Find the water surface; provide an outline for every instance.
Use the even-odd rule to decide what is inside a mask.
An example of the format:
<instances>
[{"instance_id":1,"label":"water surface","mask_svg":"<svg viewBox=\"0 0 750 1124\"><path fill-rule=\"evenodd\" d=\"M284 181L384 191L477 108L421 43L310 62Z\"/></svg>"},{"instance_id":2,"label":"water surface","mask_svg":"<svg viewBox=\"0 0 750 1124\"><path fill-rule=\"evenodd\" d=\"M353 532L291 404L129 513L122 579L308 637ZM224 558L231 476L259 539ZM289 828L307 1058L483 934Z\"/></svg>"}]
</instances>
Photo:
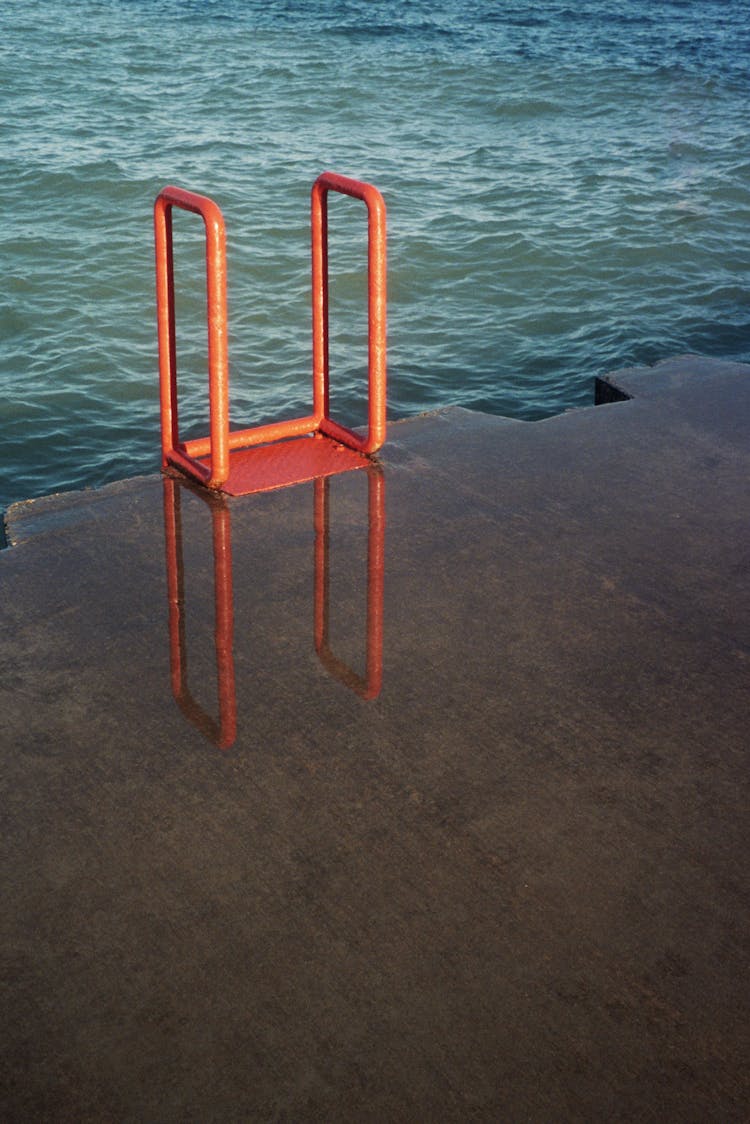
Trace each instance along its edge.
<instances>
[{"instance_id":1,"label":"water surface","mask_svg":"<svg viewBox=\"0 0 750 1124\"><path fill-rule=\"evenodd\" d=\"M308 410L310 369L308 197L314 177L325 168L369 180L383 191L389 210L389 413L394 418L451 403L531 420L590 402L594 374L688 350L740 360L750 357L750 136L748 128L750 4L627 0L498 4L483 0L377 0L371 3L214 0L84 0L79 4L5 1L0 42L0 179L5 213L0 235L4 285L0 297L1 422L0 505L51 491L88 486L159 467L151 206L160 187L171 182L211 195L223 208L228 228L233 422L243 426ZM334 288L333 402L343 421L363 421L363 221L359 203L337 199L332 209ZM204 329L198 220L177 220L180 348L187 433L205 429Z\"/></svg>"}]
</instances>

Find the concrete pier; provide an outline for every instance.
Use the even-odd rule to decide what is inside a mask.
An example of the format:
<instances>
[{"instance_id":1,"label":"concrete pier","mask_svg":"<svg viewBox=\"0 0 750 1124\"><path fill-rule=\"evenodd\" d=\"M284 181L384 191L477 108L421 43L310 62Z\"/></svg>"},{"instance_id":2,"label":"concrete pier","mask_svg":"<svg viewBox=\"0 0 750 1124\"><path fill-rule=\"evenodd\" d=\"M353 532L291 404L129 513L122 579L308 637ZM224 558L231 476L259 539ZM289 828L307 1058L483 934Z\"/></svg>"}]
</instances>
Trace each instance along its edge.
<instances>
[{"instance_id":1,"label":"concrete pier","mask_svg":"<svg viewBox=\"0 0 750 1124\"><path fill-rule=\"evenodd\" d=\"M15 506L7 516L10 548L0 554L2 983L1 1114L5 1121L373 1121L747 1120L750 1116L750 783L750 366L686 357L600 379L596 406L532 424L451 409L392 425L380 468L232 501L212 501L185 484L154 476Z\"/></svg>"}]
</instances>

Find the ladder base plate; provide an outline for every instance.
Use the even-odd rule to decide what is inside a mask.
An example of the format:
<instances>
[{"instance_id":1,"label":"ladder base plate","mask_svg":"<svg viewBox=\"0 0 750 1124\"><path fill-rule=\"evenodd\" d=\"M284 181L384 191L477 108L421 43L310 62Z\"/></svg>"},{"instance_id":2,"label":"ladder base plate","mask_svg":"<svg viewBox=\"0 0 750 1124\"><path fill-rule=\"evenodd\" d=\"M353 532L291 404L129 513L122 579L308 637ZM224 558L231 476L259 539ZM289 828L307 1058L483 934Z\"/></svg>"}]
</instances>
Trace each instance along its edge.
<instances>
[{"instance_id":1,"label":"ladder base plate","mask_svg":"<svg viewBox=\"0 0 750 1124\"><path fill-rule=\"evenodd\" d=\"M330 438L317 434L243 449L233 450L230 454L230 474L220 491L232 496L240 496L267 491L343 472L366 467L372 462L367 456ZM208 459L201 458L201 463L208 464Z\"/></svg>"}]
</instances>

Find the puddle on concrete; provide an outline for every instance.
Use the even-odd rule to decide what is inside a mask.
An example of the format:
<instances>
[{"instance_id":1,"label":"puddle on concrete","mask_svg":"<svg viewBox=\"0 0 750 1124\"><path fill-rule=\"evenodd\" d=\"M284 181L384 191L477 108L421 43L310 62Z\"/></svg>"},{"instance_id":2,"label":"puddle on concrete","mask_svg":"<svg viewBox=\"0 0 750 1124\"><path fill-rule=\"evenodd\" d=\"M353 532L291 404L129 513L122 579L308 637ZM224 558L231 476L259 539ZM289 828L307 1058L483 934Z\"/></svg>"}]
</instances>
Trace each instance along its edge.
<instances>
[{"instance_id":1,"label":"puddle on concrete","mask_svg":"<svg viewBox=\"0 0 750 1124\"><path fill-rule=\"evenodd\" d=\"M384 468L230 501L214 499L180 481L147 479L59 505L18 518L18 544L0 559L3 866L2 946L11 1001L1 1073L15 1118L104 1118L305 1118L426 1116L465 1118L482 1089L492 1118L564 1116L571 1105L623 1103L635 1117L657 1102L676 1118L691 1110L734 1118L743 1088L746 1013L736 989L749 968L739 933L747 900L747 674L740 650L747 632L745 585L747 463L719 446L720 465L707 477L678 417L667 448L661 417L653 439L637 411L612 407L527 428L461 416L394 427L406 453Z\"/></svg>"},{"instance_id":2,"label":"puddle on concrete","mask_svg":"<svg viewBox=\"0 0 750 1124\"><path fill-rule=\"evenodd\" d=\"M232 502L225 497L168 477L164 481L164 515L171 682L174 699L185 716L209 741L223 750L233 746L237 735L237 692L235 678L235 590L244 607L246 587L263 583L252 571L252 553L245 540L240 580L236 582L232 532ZM308 615L310 641L319 660L329 675L364 699L375 699L381 692L383 659L383 609L386 517L384 472L375 464L356 481L327 477L312 482L311 518L314 538L309 585L311 593ZM184 504L202 502L207 514L201 531L192 518L189 534L210 539L213 562L212 584L214 609L215 702L212 712L199 703L189 684ZM332 539L337 539L331 512L336 492L349 492L350 509L346 516L348 557L336 560L344 576L332 581ZM254 641L252 625L238 637L247 660ZM359 649L358 657L341 657L340 648ZM357 511L355 491L363 491L363 510ZM364 597L352 598L352 588L364 585ZM346 594L347 603L334 631L331 620L340 617ZM209 640L205 619L202 630L204 646ZM267 641L254 656L262 661ZM364 583L357 569L365 569Z\"/></svg>"}]
</instances>

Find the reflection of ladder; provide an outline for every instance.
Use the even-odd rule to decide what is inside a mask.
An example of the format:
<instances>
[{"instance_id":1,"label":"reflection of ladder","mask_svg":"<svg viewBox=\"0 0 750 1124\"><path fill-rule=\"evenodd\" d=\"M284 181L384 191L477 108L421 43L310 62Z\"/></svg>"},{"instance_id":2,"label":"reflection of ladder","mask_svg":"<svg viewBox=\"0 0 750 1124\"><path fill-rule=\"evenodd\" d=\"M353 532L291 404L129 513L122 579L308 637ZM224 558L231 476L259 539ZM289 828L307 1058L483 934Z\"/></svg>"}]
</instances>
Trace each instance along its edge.
<instances>
[{"instance_id":1,"label":"reflection of ladder","mask_svg":"<svg viewBox=\"0 0 750 1124\"><path fill-rule=\"evenodd\" d=\"M367 613L366 618L366 660L364 676L356 673L345 661L334 654L330 643L329 526L329 479L316 479L314 485L315 553L314 608L315 648L324 666L332 675L365 699L375 699L379 694L382 686L385 502L385 479L380 465L371 464L368 469Z\"/></svg>"},{"instance_id":2,"label":"reflection of ladder","mask_svg":"<svg viewBox=\"0 0 750 1124\"><path fill-rule=\"evenodd\" d=\"M212 200L177 187L165 187L156 199L154 214L155 226L162 446L163 466L176 468L212 489L240 496L367 465L367 456L381 447L386 436L386 211L381 194L371 185L326 171L316 181L312 189L313 413L308 416L237 431L229 430L229 393L225 231L222 213ZM332 190L364 201L368 214L368 433L363 437L329 417L328 249L327 193ZM172 225L173 206L201 215L205 226L208 330L209 436L183 442L179 439Z\"/></svg>"},{"instance_id":3,"label":"reflection of ladder","mask_svg":"<svg viewBox=\"0 0 750 1124\"><path fill-rule=\"evenodd\" d=\"M186 717L206 738L223 750L234 744L237 731L237 712L234 657L234 593L230 503L224 495L197 487L193 483L166 478L163 482L165 539L169 612L170 664L173 696ZM366 700L376 699L382 688L385 506L385 481L381 466L362 458L367 471L356 479L358 489L367 478L367 533L366 614L363 632L365 652L364 674L359 674L332 650L330 620L331 616L329 478L314 480L314 556L313 609L315 650L327 672ZM218 716L214 718L197 700L189 688L182 512L182 496L196 494L208 506L211 516L214 589L214 631ZM358 632L356 621L351 621L340 639L351 640Z\"/></svg>"}]
</instances>

